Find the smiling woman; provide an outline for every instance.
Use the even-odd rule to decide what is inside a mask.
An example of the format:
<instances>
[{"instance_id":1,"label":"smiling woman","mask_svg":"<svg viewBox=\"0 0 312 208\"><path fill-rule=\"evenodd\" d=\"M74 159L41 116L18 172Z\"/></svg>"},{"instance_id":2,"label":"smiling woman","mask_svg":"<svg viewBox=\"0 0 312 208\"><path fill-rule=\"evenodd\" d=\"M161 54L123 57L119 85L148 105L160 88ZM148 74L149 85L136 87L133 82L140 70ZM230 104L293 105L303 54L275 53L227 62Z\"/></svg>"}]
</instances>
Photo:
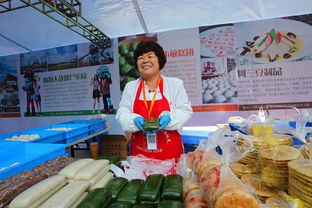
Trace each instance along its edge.
<instances>
[{"instance_id":1,"label":"smiling woman","mask_svg":"<svg viewBox=\"0 0 312 208\"><path fill-rule=\"evenodd\" d=\"M178 159L183 152L183 147L180 135L178 131L191 117L192 113L191 103L189 101L182 80L175 78L162 76L160 72L166 62L166 57L163 48L157 43L153 41L141 41L134 53L135 65L137 69L141 74L141 78L130 82L125 87L117 113L116 118L123 128L124 131L132 132L131 142L131 155L136 155L141 154L147 157L159 159L169 159L173 158Z\"/></svg>"},{"instance_id":2,"label":"smiling woman","mask_svg":"<svg viewBox=\"0 0 312 208\"><path fill-rule=\"evenodd\" d=\"M160 75L160 71L164 66L166 62L166 57L164 53L163 49L160 45L153 41L143 41L138 45L137 49L134 54L134 58L136 65L136 67L141 74L143 80L145 80L146 84L149 89L149 90L154 91L156 87L157 81L159 79Z\"/></svg>"}]
</instances>

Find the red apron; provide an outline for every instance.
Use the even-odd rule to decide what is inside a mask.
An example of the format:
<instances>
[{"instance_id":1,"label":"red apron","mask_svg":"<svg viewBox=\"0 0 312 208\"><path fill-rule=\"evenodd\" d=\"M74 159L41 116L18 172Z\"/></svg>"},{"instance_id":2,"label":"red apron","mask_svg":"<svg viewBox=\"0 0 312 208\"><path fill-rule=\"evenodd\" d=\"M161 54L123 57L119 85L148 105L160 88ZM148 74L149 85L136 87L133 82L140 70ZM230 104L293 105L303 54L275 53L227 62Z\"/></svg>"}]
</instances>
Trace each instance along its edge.
<instances>
[{"instance_id":1,"label":"red apron","mask_svg":"<svg viewBox=\"0 0 312 208\"><path fill-rule=\"evenodd\" d=\"M146 135L142 131L134 132L132 136L130 144L131 144L131 155L136 155L141 154L147 157L164 160L169 159L175 158L177 162L177 160L183 152L183 146L179 132L176 130L171 131L167 130L161 130L156 133L157 135L157 150L147 150L147 140ZM151 117L155 117L158 118L160 114L164 111L170 111L170 107L168 101L163 94L163 80L161 79L159 86L160 91L162 96L162 100L155 100L153 110L152 108ZM146 120L148 116L148 110L145 105L143 100L139 100L140 95L142 91L143 84L140 83L140 85L137 91L135 101L134 100L133 112L140 115ZM147 101L149 107L152 101Z\"/></svg>"}]
</instances>

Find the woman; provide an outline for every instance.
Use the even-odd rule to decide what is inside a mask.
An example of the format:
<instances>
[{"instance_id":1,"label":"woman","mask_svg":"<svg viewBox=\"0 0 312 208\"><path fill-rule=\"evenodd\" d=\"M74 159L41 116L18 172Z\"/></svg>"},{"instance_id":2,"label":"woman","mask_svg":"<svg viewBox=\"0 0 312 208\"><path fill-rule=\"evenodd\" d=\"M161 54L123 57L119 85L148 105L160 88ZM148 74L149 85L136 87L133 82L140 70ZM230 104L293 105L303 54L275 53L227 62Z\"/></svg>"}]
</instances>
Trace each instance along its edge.
<instances>
[{"instance_id":1,"label":"woman","mask_svg":"<svg viewBox=\"0 0 312 208\"><path fill-rule=\"evenodd\" d=\"M166 62L166 58L162 47L155 42L151 41L143 41L138 46L134 54L136 67L141 74L141 78L127 83L123 92L116 118L121 125L124 131L132 132L131 142L131 155L141 154L148 157L159 159L170 159L175 157L176 161L183 152L183 146L179 132L177 130L182 128L183 125L191 118L192 112L191 104L188 99L182 80L176 78L161 76L160 71L164 66ZM145 122L150 116L158 119L159 128L152 132L145 131L143 127Z\"/></svg>"},{"instance_id":2,"label":"woman","mask_svg":"<svg viewBox=\"0 0 312 208\"><path fill-rule=\"evenodd\" d=\"M94 101L93 104L93 112L91 113L95 113L96 102L97 104L98 102L98 113L100 113L100 96L101 98L100 89L100 82L97 75L94 75L94 76L91 81L91 87L93 84L93 90L92 97Z\"/></svg>"},{"instance_id":3,"label":"woman","mask_svg":"<svg viewBox=\"0 0 312 208\"><path fill-rule=\"evenodd\" d=\"M34 79L33 84L34 94L34 98L36 105L38 114L41 115L41 99L40 90L40 86L37 81L38 80Z\"/></svg>"}]
</instances>

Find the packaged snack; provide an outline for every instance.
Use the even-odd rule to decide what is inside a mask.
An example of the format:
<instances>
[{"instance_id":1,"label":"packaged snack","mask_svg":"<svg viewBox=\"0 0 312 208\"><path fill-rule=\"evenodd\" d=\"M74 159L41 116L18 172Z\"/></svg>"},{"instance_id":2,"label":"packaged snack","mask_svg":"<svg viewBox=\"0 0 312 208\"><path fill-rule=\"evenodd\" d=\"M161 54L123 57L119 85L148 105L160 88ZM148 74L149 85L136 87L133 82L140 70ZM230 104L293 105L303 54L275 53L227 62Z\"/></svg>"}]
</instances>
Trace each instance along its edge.
<instances>
[{"instance_id":1,"label":"packaged snack","mask_svg":"<svg viewBox=\"0 0 312 208\"><path fill-rule=\"evenodd\" d=\"M205 155L205 160L210 162L202 172L200 175L199 181L201 189L204 194L205 199L208 204L208 207L223 208L234 207L245 208L259 208L259 204L252 188L242 183L232 171L229 166L230 162L235 162L246 156L250 152L253 147L252 141L246 136L238 132L231 132L224 129L221 129L216 131L207 143ZM247 141L241 146L237 145L238 137ZM216 153L216 148L219 148L221 154ZM212 165L213 163L218 165Z\"/></svg>"}]
</instances>

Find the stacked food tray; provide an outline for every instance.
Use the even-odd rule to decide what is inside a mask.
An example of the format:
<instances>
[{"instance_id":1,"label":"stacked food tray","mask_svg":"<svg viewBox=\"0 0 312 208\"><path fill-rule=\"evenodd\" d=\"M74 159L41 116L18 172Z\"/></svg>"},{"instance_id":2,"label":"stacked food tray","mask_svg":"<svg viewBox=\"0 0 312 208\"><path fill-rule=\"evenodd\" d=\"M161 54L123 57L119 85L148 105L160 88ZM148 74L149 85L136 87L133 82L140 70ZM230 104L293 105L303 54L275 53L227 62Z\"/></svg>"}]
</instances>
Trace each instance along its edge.
<instances>
[{"instance_id":1,"label":"stacked food tray","mask_svg":"<svg viewBox=\"0 0 312 208\"><path fill-rule=\"evenodd\" d=\"M89 135L89 124L53 124L55 125L50 125L38 128L37 130L48 132L59 132L63 134L64 142L64 143L69 144L73 142L77 141Z\"/></svg>"},{"instance_id":2,"label":"stacked food tray","mask_svg":"<svg viewBox=\"0 0 312 208\"><path fill-rule=\"evenodd\" d=\"M105 129L106 128L106 124L105 120L99 119L94 119L90 120L74 120L62 123L63 124L88 124L89 126L88 131L89 129L89 135L92 135L101 131Z\"/></svg>"},{"instance_id":3,"label":"stacked food tray","mask_svg":"<svg viewBox=\"0 0 312 208\"><path fill-rule=\"evenodd\" d=\"M0 180L2 180L9 177L24 171L29 170L38 165L42 163L60 156L68 154L65 151L66 145L62 144L46 144L18 142L0 142Z\"/></svg>"},{"instance_id":4,"label":"stacked food tray","mask_svg":"<svg viewBox=\"0 0 312 208\"><path fill-rule=\"evenodd\" d=\"M64 137L62 132L56 131L44 131L41 129L30 129L32 130L28 130L11 133L5 134L0 136L0 141L3 142L22 142L41 143L61 143L64 141Z\"/></svg>"}]
</instances>

